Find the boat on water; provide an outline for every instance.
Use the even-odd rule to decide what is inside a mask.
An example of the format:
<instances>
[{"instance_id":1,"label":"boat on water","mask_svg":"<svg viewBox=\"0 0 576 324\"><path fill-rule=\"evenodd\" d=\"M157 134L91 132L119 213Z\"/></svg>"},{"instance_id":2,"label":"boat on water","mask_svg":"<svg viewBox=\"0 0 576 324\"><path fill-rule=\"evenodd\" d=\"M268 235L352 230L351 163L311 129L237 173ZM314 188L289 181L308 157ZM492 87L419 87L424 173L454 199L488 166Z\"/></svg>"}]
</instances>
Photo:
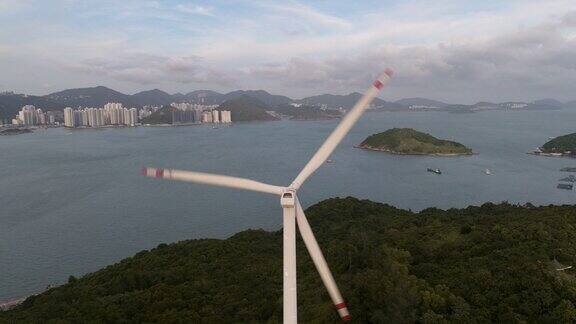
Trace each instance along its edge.
<instances>
[{"instance_id":1,"label":"boat on water","mask_svg":"<svg viewBox=\"0 0 576 324\"><path fill-rule=\"evenodd\" d=\"M484 173L487 175L492 175L492 173L490 169L485 169Z\"/></svg>"},{"instance_id":2,"label":"boat on water","mask_svg":"<svg viewBox=\"0 0 576 324\"><path fill-rule=\"evenodd\" d=\"M562 182L569 182L573 183L576 182L576 177L573 175L571 175L565 178L560 179L559 181Z\"/></svg>"},{"instance_id":3,"label":"boat on water","mask_svg":"<svg viewBox=\"0 0 576 324\"><path fill-rule=\"evenodd\" d=\"M334 161L330 159L326 160L326 163L334 163Z\"/></svg>"},{"instance_id":4,"label":"boat on water","mask_svg":"<svg viewBox=\"0 0 576 324\"><path fill-rule=\"evenodd\" d=\"M442 174L441 170L437 168L436 169L428 168L427 171L433 173L440 175Z\"/></svg>"},{"instance_id":5,"label":"boat on water","mask_svg":"<svg viewBox=\"0 0 576 324\"><path fill-rule=\"evenodd\" d=\"M574 186L573 184L561 183L557 185L558 190L559 189L566 190L573 190L573 186Z\"/></svg>"}]
</instances>

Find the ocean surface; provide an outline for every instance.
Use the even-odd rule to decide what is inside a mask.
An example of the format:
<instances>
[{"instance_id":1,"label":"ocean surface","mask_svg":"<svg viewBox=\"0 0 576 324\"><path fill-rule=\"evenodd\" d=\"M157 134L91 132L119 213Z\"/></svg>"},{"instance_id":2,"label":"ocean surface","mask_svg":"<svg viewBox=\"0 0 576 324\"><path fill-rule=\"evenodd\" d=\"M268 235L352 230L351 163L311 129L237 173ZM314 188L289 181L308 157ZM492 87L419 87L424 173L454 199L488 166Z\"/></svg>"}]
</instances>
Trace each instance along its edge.
<instances>
[{"instance_id":1,"label":"ocean surface","mask_svg":"<svg viewBox=\"0 0 576 324\"><path fill-rule=\"evenodd\" d=\"M237 124L216 129L206 126L172 127L150 127L85 130L50 129L22 135L0 137L0 301L40 292L48 285L65 283L69 275L80 276L159 244L194 238L223 238L248 228L279 229L282 222L278 196L145 178L139 174L143 166L185 169L246 177L277 185L288 185L339 121L327 121L287 121ZM558 170L563 167L576 165L574 159L538 157L526 154L552 137L576 131L576 108L554 111L529 111L517 112L491 111L472 114L453 114L441 112L367 113L331 157L334 162L323 166L300 190L300 200L308 206L326 198L352 196L369 199L416 211L429 207L450 208L493 202L532 203L536 205L576 203L576 191L556 190L558 180L569 175ZM367 136L393 127L410 127L431 133L437 137L456 140L472 148L478 155L467 157L442 157L398 156L353 148ZM426 172L428 167L442 169L442 176ZM483 173L487 168L494 172L491 177Z\"/></svg>"}]
</instances>

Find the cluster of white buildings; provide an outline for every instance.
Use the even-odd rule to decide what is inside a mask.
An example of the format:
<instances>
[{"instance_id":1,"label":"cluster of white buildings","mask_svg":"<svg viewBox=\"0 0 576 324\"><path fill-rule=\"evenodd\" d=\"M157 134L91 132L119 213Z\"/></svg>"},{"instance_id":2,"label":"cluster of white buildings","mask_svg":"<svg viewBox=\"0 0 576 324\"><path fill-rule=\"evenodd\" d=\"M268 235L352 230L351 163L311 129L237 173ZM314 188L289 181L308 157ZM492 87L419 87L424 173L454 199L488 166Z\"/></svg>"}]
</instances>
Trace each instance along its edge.
<instances>
[{"instance_id":1,"label":"cluster of white buildings","mask_svg":"<svg viewBox=\"0 0 576 324\"><path fill-rule=\"evenodd\" d=\"M203 111L201 119L202 124L203 123L231 123L232 121L231 115L231 111L224 111L213 110L209 111Z\"/></svg>"},{"instance_id":2,"label":"cluster of white buildings","mask_svg":"<svg viewBox=\"0 0 576 324\"><path fill-rule=\"evenodd\" d=\"M502 106L507 109L522 109L527 107L528 105L527 103L517 102L507 102L509 103L505 103L499 104Z\"/></svg>"},{"instance_id":3,"label":"cluster of white buildings","mask_svg":"<svg viewBox=\"0 0 576 324\"><path fill-rule=\"evenodd\" d=\"M183 123L187 122L202 123L232 123L231 111L219 111L215 109L219 106L217 105L206 105L186 103L172 103L171 106L179 111L173 113L173 119L174 123Z\"/></svg>"},{"instance_id":4,"label":"cluster of white buildings","mask_svg":"<svg viewBox=\"0 0 576 324\"><path fill-rule=\"evenodd\" d=\"M431 109L436 109L440 108L436 106L424 105L410 105L408 108L412 110L416 110Z\"/></svg>"},{"instance_id":5,"label":"cluster of white buildings","mask_svg":"<svg viewBox=\"0 0 576 324\"><path fill-rule=\"evenodd\" d=\"M123 107L122 103L107 103L101 108L85 108L75 109L68 107L63 110L64 126L71 128L80 127L130 126L137 126L142 119L148 117L159 109L159 107L145 107L141 109ZM191 123L232 123L231 111L216 111L217 105L204 105L185 103L172 103L171 106L176 108L172 113L172 121L174 124ZM22 126L60 125L62 116L59 112L50 111L46 113L32 105L25 105L12 121L13 126ZM60 122L56 122L58 118ZM0 120L0 125L3 124Z\"/></svg>"},{"instance_id":6,"label":"cluster of white buildings","mask_svg":"<svg viewBox=\"0 0 576 324\"><path fill-rule=\"evenodd\" d=\"M112 125L136 126L139 120L137 108L124 108L121 103L108 103L102 108L87 108L75 110L69 107L64 109L64 125L71 128L78 127L100 127Z\"/></svg>"},{"instance_id":7,"label":"cluster of white buildings","mask_svg":"<svg viewBox=\"0 0 576 324\"><path fill-rule=\"evenodd\" d=\"M23 126L28 126L51 125L55 125L55 115L51 112L44 113L41 109L36 109L36 107L32 105L26 105L19 111L17 115L12 121L12 125Z\"/></svg>"}]
</instances>

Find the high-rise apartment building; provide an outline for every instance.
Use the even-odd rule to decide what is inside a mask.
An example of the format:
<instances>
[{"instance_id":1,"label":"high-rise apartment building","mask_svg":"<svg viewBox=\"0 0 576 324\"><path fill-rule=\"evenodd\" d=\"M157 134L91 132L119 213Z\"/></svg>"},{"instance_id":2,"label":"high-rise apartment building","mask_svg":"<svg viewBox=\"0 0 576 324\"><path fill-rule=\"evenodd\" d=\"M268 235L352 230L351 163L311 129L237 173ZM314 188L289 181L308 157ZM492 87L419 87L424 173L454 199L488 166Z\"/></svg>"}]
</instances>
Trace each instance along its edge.
<instances>
[{"instance_id":1,"label":"high-rise apartment building","mask_svg":"<svg viewBox=\"0 0 576 324\"><path fill-rule=\"evenodd\" d=\"M221 123L231 123L232 121L231 115L231 111L227 111L223 110L224 111L220 111L221 119Z\"/></svg>"},{"instance_id":2,"label":"high-rise apartment building","mask_svg":"<svg viewBox=\"0 0 576 324\"><path fill-rule=\"evenodd\" d=\"M75 127L75 120L74 111L72 108L68 107L64 109L64 123L66 127Z\"/></svg>"}]
</instances>

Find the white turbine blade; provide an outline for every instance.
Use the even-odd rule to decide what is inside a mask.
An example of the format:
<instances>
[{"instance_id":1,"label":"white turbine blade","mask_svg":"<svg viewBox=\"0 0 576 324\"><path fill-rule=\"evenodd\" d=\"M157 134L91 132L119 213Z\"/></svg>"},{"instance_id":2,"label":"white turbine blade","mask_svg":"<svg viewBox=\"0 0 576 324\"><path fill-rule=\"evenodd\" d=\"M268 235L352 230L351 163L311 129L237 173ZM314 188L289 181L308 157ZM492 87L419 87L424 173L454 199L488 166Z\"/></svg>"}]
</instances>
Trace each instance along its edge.
<instances>
[{"instance_id":1,"label":"white turbine blade","mask_svg":"<svg viewBox=\"0 0 576 324\"><path fill-rule=\"evenodd\" d=\"M296 262L296 230L295 207L292 200L291 206L283 204L283 323L297 324L297 285Z\"/></svg>"},{"instance_id":2,"label":"white turbine blade","mask_svg":"<svg viewBox=\"0 0 576 324\"><path fill-rule=\"evenodd\" d=\"M349 312L325 259L312 231L302 208L297 198L296 201L296 218L298 227L306 247L325 286L342 320L347 321L351 319Z\"/></svg>"},{"instance_id":3,"label":"white turbine blade","mask_svg":"<svg viewBox=\"0 0 576 324\"><path fill-rule=\"evenodd\" d=\"M303 184L305 180L317 170L326 160L346 135L363 113L368 106L378 94L381 89L388 83L394 73L391 69L387 69L373 84L364 94L360 100L356 104L346 115L300 173L293 182L290 187L297 189Z\"/></svg>"},{"instance_id":4,"label":"white turbine blade","mask_svg":"<svg viewBox=\"0 0 576 324\"><path fill-rule=\"evenodd\" d=\"M241 189L280 195L286 189L283 187L271 185L248 179L228 176L197 172L168 169L148 168L144 168L142 172L144 176L155 178L161 178L171 180L190 182L218 186Z\"/></svg>"}]
</instances>

